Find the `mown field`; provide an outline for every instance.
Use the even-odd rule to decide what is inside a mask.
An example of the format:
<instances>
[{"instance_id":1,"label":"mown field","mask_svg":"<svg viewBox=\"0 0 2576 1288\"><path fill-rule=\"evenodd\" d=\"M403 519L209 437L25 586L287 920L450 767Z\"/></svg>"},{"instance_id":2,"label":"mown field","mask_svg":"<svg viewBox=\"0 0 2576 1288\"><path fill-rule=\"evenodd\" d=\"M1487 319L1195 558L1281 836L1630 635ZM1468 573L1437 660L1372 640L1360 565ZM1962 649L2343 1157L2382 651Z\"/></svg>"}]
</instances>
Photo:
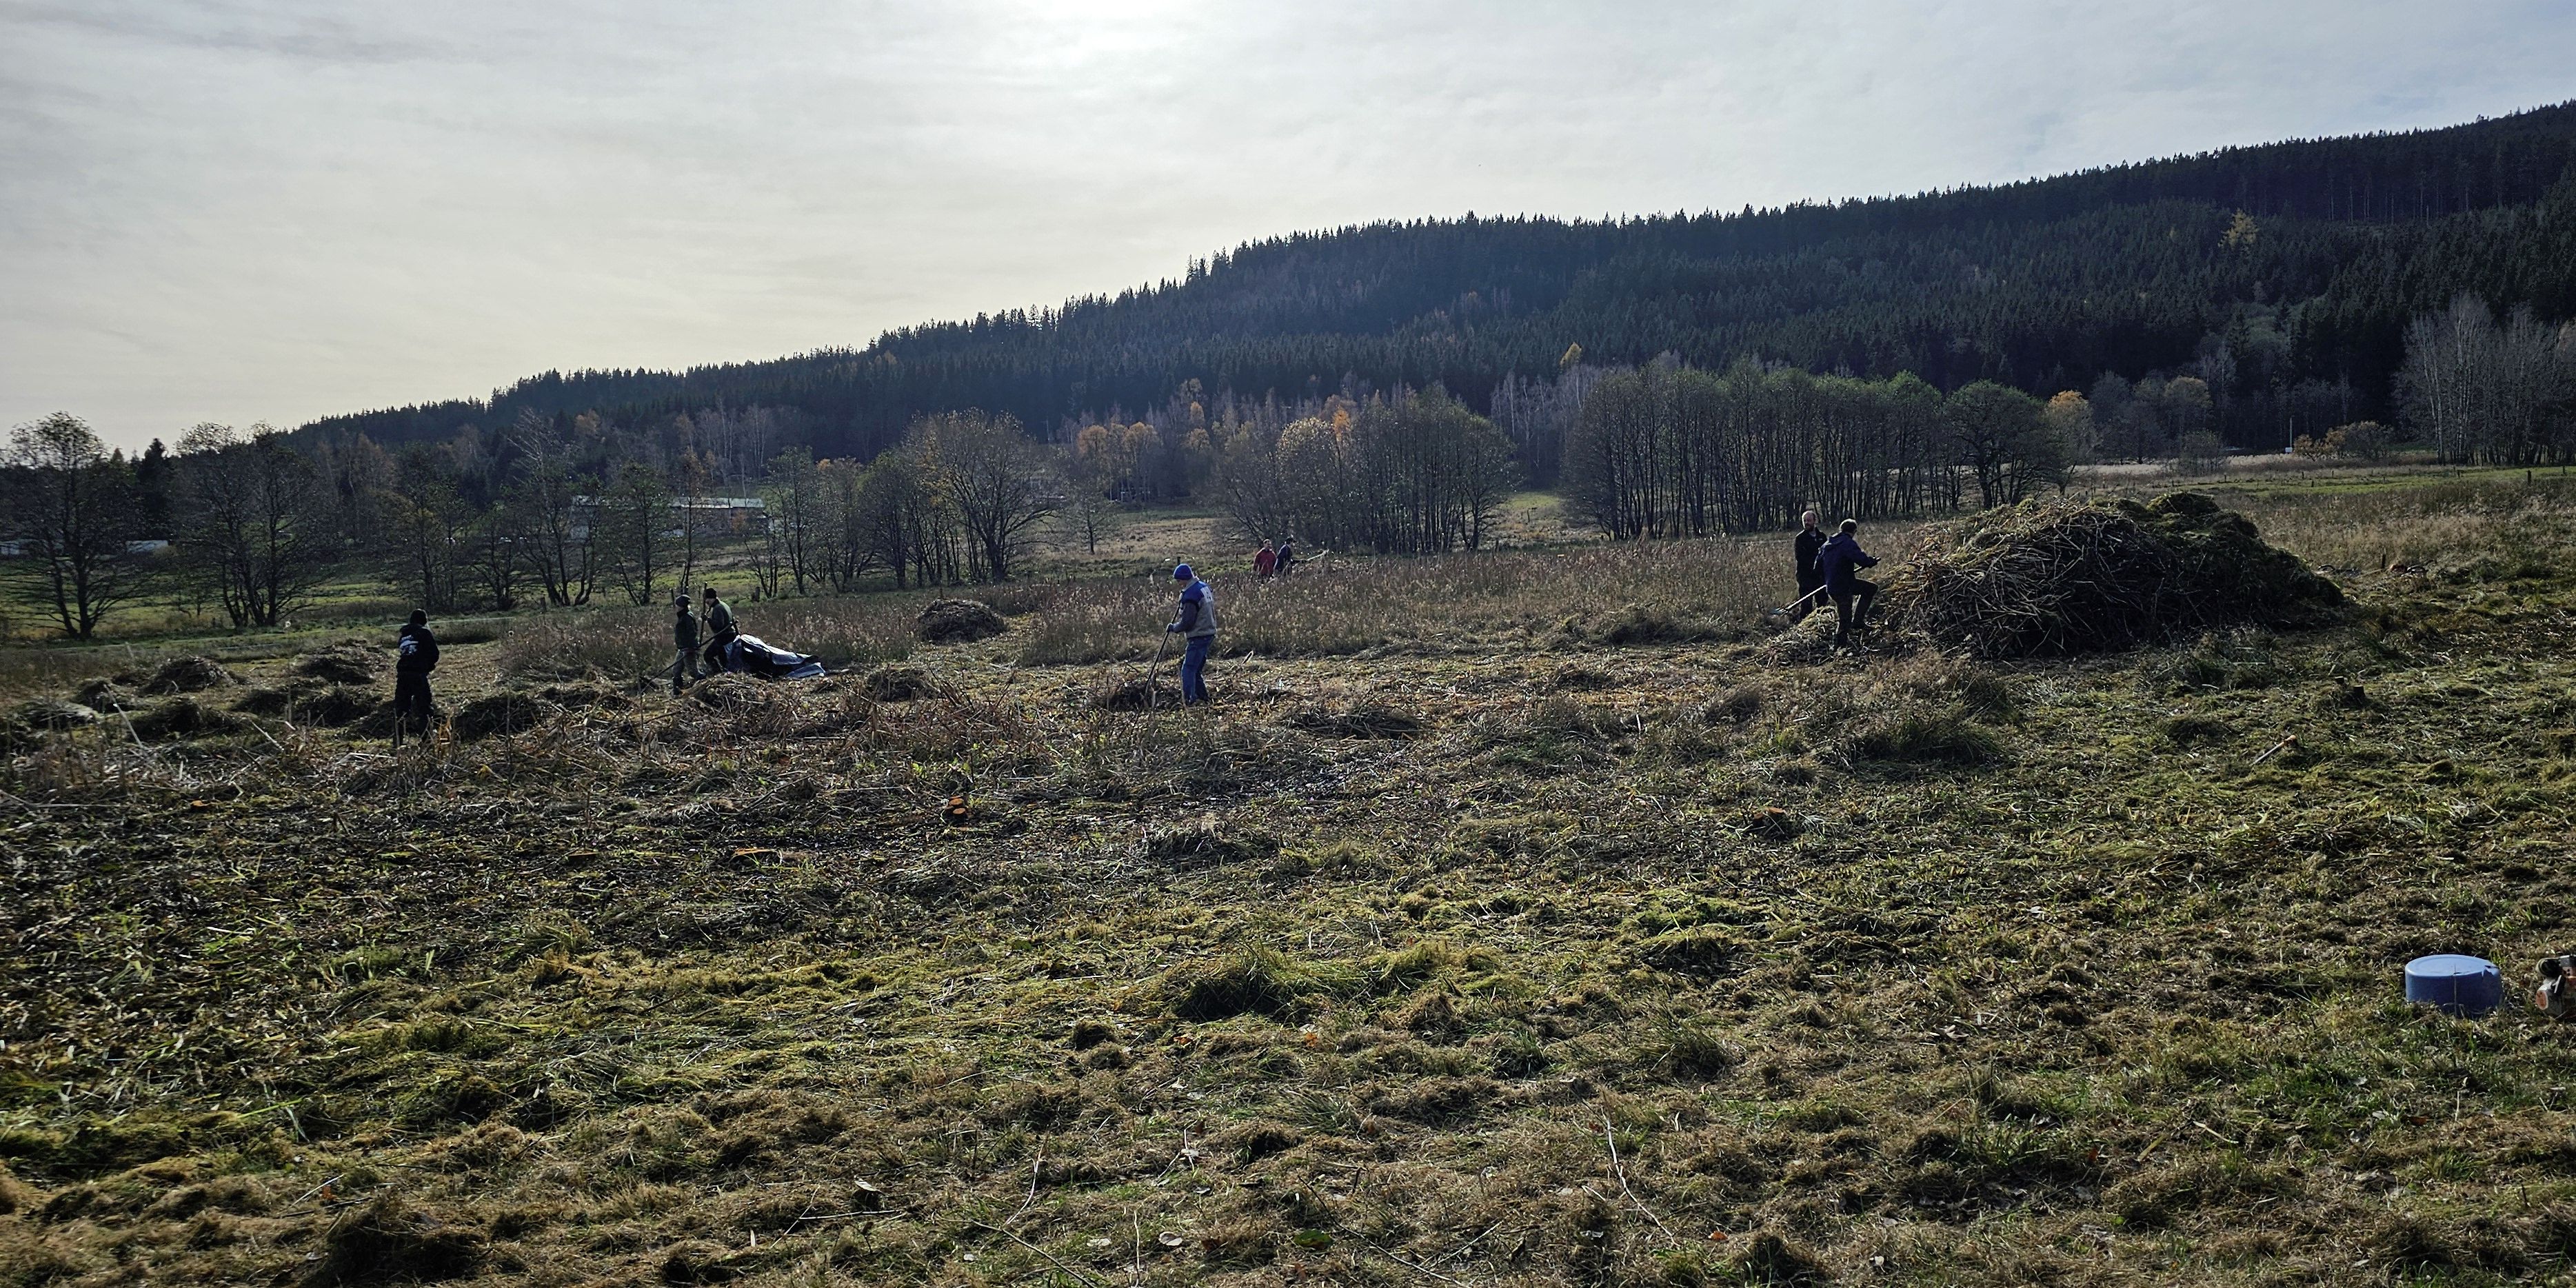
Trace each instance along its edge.
<instances>
[{"instance_id":1,"label":"mown field","mask_svg":"<svg viewBox=\"0 0 2576 1288\"><path fill-rule=\"evenodd\" d=\"M1704 542L1328 566L1289 586L1219 585L1230 635L1208 712L1105 710L1098 699L1135 679L1165 588L1144 578L1012 591L1008 633L964 647L909 642L910 597L779 605L750 629L853 665L803 687L721 681L677 702L639 678L662 654L642 615L527 618L448 653L449 738L392 756L356 696L386 685L298 651L237 650L211 688L149 695L160 658L127 658L94 727L11 737L0 816L0 1284L214 1283L777 1284L2479 1283L2576 1278L2576 1037L2516 1001L2536 957L2567 950L2576 729L2576 499L2545 480L2302 489L2274 479L2224 495L2355 598L2347 622L2301 633L2235 632L2107 658L1983 665L1924 651L1828 656L1765 627L1779 550ZM2505 965L2508 1008L2460 1021L2405 1007L2398 968L2424 951L2473 951ZM0 667L13 693L67 697L84 680L48 658Z\"/></svg>"}]
</instances>

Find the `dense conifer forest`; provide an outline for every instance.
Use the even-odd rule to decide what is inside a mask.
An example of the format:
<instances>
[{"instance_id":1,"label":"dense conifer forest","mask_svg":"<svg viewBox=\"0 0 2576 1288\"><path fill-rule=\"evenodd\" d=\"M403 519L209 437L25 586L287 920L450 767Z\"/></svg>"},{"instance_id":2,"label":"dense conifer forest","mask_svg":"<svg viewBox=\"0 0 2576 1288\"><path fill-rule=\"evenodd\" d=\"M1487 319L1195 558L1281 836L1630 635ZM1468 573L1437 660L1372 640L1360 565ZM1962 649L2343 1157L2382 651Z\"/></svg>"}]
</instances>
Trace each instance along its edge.
<instances>
[{"instance_id":1,"label":"dense conifer forest","mask_svg":"<svg viewBox=\"0 0 2576 1288\"><path fill-rule=\"evenodd\" d=\"M1366 389L1441 386L1481 414L1512 381L1554 378L1572 345L1592 364L1632 365L1669 353L1694 368L1721 369L1742 360L1878 380L1907 372L1946 392L1985 379L2039 395L2095 388L2102 377L2194 376L2211 386L2213 429L2232 447L2272 451L2333 425L2395 416L2392 388L2410 322L2466 294L2555 323L2576 313L2576 103L2442 129L2242 147L1994 187L1756 210L1589 221L1467 215L1294 234L1242 246L1152 287L888 332L866 347L690 370L545 372L491 397L329 418L306 427L305 437L367 436L385 447L591 411L619 425L715 409L770 408L821 457L876 455L922 414L976 406L1069 442L1085 426L1162 408L1189 382L1219 401L1313 401Z\"/></svg>"}]
</instances>

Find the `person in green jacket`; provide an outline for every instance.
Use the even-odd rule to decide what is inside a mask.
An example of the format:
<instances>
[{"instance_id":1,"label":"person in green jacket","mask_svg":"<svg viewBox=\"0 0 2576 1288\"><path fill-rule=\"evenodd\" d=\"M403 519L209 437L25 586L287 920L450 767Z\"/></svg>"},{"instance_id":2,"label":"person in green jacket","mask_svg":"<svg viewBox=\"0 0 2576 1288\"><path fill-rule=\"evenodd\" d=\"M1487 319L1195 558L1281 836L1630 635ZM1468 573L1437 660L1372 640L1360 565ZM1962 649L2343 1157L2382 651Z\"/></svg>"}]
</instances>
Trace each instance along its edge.
<instances>
[{"instance_id":1,"label":"person in green jacket","mask_svg":"<svg viewBox=\"0 0 2576 1288\"><path fill-rule=\"evenodd\" d=\"M724 647L739 633L731 608L719 598L715 586L709 585L702 589L703 606L701 615L707 640L704 653L710 671L727 671L723 656Z\"/></svg>"}]
</instances>

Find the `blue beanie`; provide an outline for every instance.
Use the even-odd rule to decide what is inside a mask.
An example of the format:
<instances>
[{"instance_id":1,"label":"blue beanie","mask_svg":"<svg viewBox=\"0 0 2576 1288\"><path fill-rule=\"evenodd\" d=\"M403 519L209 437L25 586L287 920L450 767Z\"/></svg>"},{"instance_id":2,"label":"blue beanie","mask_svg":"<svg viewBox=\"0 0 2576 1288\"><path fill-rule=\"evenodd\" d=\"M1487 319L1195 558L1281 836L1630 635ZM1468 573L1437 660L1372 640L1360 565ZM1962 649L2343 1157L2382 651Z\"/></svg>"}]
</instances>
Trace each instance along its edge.
<instances>
[{"instance_id":1,"label":"blue beanie","mask_svg":"<svg viewBox=\"0 0 2576 1288\"><path fill-rule=\"evenodd\" d=\"M1175 580L1191 580L1194 575L1190 566L1185 563L1177 566L1173 574Z\"/></svg>"}]
</instances>

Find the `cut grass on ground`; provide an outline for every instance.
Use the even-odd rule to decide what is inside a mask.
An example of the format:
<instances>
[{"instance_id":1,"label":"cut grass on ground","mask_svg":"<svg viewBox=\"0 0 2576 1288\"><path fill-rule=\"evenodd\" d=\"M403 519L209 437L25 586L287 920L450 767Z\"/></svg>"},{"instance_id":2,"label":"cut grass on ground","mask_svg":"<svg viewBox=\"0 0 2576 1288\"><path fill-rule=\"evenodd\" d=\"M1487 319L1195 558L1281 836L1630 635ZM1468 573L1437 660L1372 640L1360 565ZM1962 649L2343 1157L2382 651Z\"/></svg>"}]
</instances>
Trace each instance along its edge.
<instances>
[{"instance_id":1,"label":"cut grass on ground","mask_svg":"<svg viewBox=\"0 0 2576 1288\"><path fill-rule=\"evenodd\" d=\"M1103 712L1098 667L1021 663L1051 601L1031 600L995 640L911 654L927 682L890 701L848 676L721 708L618 683L502 682L493 642L451 651L449 697L526 694L536 727L405 751L283 719L145 745L115 726L17 748L0 783L0 1283L230 1282L747 1283L2483 1283L2566 1277L2576 1244L2576 1033L2517 1005L2472 1022L2407 1009L2397 971L2421 952L2474 951L2521 973L2566 945L2576 747L2576 589L2566 503L2481 490L2466 496L2283 503L2255 517L2306 550L2421 550L2424 573L2352 565L2348 624L2103 658L1990 667L1924 654L1783 665L1755 638L1528 629L1463 594L1455 642L1393 605L1360 659L1318 646L1220 660L1214 711ZM1764 596L1695 584L1707 561L1678 546L1636 552L1601 598L1681 605L1680 621ZM209 705L291 677L285 657L225 659L240 683L186 695Z\"/></svg>"}]
</instances>

